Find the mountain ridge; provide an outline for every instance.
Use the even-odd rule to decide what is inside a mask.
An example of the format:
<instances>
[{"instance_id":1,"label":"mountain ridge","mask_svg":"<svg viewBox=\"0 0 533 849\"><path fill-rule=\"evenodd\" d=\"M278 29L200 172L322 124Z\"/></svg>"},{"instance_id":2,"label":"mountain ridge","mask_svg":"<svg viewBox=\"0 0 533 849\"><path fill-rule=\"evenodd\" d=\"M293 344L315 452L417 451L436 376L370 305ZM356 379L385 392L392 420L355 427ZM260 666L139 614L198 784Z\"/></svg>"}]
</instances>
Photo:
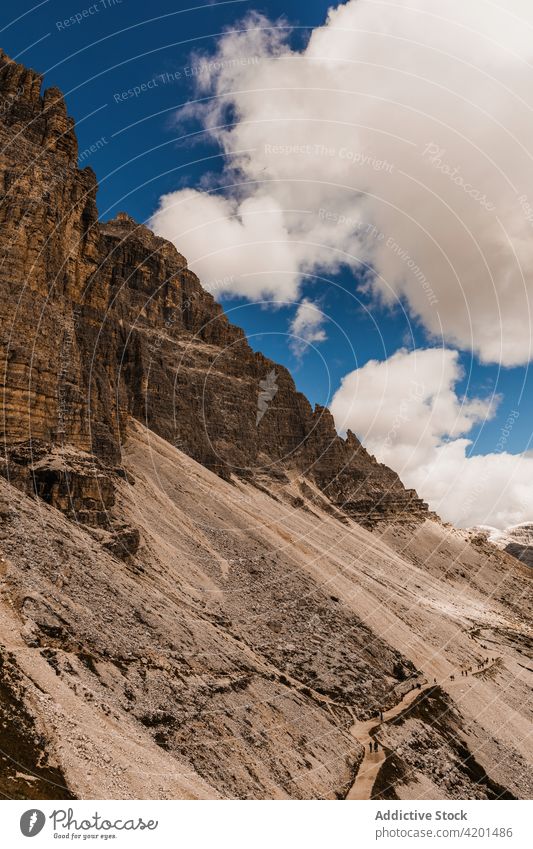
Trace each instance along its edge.
<instances>
[{"instance_id":1,"label":"mountain ridge","mask_svg":"<svg viewBox=\"0 0 533 849\"><path fill-rule=\"evenodd\" d=\"M9 445L69 445L89 453L106 466L120 465L121 439L126 432L128 416L133 416L218 474L266 477L285 474L285 467L307 474L336 507L370 525L385 518L421 520L429 511L413 490L406 490L395 473L369 456L351 431L345 440L338 436L329 409L317 405L314 409L296 388L288 369L251 350L241 329L229 323L221 308L204 289L176 248L124 213L105 223L99 223L96 206L96 179L91 169L78 170L75 130L58 89L48 89L40 96L41 76L10 61L4 54L0 56L0 90L7 105L4 109L2 177L6 188L2 220L4 248L3 283L21 282L9 294L19 302L16 311L4 300L2 318L4 340L25 333L23 309L36 319L38 330L31 349L11 344L3 348L6 365L4 401L4 440ZM257 409L261 381L274 372L275 391L258 422ZM14 481L22 479L20 452L10 475ZM40 391L33 395L22 382L33 378ZM76 496L79 510L83 510L80 482ZM32 229L39 235L32 245Z\"/></svg>"}]
</instances>

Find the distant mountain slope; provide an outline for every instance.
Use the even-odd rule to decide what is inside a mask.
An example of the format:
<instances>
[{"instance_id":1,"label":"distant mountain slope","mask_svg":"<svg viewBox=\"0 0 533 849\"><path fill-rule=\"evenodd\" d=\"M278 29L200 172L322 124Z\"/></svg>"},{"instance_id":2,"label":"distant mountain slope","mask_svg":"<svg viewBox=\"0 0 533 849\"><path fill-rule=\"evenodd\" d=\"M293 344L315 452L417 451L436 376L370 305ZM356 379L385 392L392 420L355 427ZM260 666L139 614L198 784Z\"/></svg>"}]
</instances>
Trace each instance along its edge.
<instances>
[{"instance_id":1,"label":"distant mountain slope","mask_svg":"<svg viewBox=\"0 0 533 849\"><path fill-rule=\"evenodd\" d=\"M529 566L533 568L533 523L527 522L512 526L502 531L489 526L482 526L472 529L475 533L480 533L499 548L507 552Z\"/></svg>"}]
</instances>

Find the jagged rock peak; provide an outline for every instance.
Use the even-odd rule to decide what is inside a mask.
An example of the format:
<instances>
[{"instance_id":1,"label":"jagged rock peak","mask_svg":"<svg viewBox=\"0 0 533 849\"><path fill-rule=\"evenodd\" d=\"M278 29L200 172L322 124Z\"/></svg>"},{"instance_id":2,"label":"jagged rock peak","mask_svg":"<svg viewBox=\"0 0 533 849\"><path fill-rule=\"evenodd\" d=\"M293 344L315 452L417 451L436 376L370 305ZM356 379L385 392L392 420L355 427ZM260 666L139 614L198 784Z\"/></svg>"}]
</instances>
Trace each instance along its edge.
<instances>
[{"instance_id":1,"label":"jagged rock peak","mask_svg":"<svg viewBox=\"0 0 533 849\"><path fill-rule=\"evenodd\" d=\"M180 254L172 243L160 237L156 236L150 228L138 222L126 212L120 211L113 219L100 223L100 230L104 236L122 240L138 241L147 249L154 253L164 255L181 269L187 268L187 260Z\"/></svg>"},{"instance_id":2,"label":"jagged rock peak","mask_svg":"<svg viewBox=\"0 0 533 849\"><path fill-rule=\"evenodd\" d=\"M65 156L72 161L76 161L78 152L77 141L74 129L75 124L74 119L68 116L66 106L62 92L57 87L50 87L41 94L43 78L41 74L14 61L0 49L0 94L2 98L2 119L4 124L12 127L16 132L48 149L54 149L57 153Z\"/></svg>"}]
</instances>

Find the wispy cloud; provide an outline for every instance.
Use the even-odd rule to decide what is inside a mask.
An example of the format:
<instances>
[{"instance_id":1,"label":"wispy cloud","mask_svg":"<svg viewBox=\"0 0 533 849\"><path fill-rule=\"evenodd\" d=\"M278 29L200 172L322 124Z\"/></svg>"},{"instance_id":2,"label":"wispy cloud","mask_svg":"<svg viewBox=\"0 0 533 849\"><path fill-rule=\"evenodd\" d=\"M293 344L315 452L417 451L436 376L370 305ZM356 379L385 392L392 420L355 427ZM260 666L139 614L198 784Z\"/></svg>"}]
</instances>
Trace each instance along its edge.
<instances>
[{"instance_id":1,"label":"wispy cloud","mask_svg":"<svg viewBox=\"0 0 533 849\"><path fill-rule=\"evenodd\" d=\"M299 304L297 308L296 313L290 325L289 331L291 335L290 344L291 349L296 356L300 358L310 346L324 341L328 338L322 325L326 318L321 309L308 298L304 298Z\"/></svg>"}]
</instances>

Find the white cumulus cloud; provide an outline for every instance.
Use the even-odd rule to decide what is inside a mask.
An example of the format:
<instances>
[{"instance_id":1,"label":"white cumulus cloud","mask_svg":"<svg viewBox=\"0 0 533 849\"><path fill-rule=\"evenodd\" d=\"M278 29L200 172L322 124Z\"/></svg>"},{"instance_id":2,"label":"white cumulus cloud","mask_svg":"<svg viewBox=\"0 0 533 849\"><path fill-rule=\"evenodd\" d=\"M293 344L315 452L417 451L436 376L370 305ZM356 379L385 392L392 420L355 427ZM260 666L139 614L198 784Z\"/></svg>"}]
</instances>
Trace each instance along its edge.
<instances>
[{"instance_id":1,"label":"white cumulus cloud","mask_svg":"<svg viewBox=\"0 0 533 849\"><path fill-rule=\"evenodd\" d=\"M415 488L444 519L465 527L482 524L502 528L531 519L533 512L533 492L530 484L533 473L533 457L525 454L513 455L505 450L519 411L509 410L489 454L468 456L472 441L468 436L474 426L492 417L501 399L494 396L484 399L463 399L457 394L456 386L463 375L457 352L446 348L432 348L412 351L400 350L386 361L373 360L345 376L332 401L331 408L339 431L350 429L358 434L370 452L397 471L406 485Z\"/></svg>"},{"instance_id":2,"label":"white cumulus cloud","mask_svg":"<svg viewBox=\"0 0 533 849\"><path fill-rule=\"evenodd\" d=\"M325 24L314 30L304 50L290 49L286 30L257 15L221 37L216 55L197 60L198 101L188 105L185 116L199 120L207 135L218 142L226 164L219 190L208 192L184 189L163 196L151 222L158 233L174 241L204 280L228 279L226 290L255 299L270 296L278 300L297 298L302 274L317 271L335 273L344 262L356 272L371 268L366 284L379 299L391 304L402 298L430 335L457 347L474 350L483 361L515 366L531 359L530 306L533 284L533 88L531 84L533 53L533 7L528 0L510 0L500 5L484 0L398 0L392 5L351 0L329 11Z\"/></svg>"},{"instance_id":3,"label":"white cumulus cloud","mask_svg":"<svg viewBox=\"0 0 533 849\"><path fill-rule=\"evenodd\" d=\"M308 298L303 298L297 308L296 313L290 325L291 340L290 345L294 353L298 356L302 356L310 345L325 341L327 337L326 332L322 326L326 317L320 308Z\"/></svg>"}]
</instances>

